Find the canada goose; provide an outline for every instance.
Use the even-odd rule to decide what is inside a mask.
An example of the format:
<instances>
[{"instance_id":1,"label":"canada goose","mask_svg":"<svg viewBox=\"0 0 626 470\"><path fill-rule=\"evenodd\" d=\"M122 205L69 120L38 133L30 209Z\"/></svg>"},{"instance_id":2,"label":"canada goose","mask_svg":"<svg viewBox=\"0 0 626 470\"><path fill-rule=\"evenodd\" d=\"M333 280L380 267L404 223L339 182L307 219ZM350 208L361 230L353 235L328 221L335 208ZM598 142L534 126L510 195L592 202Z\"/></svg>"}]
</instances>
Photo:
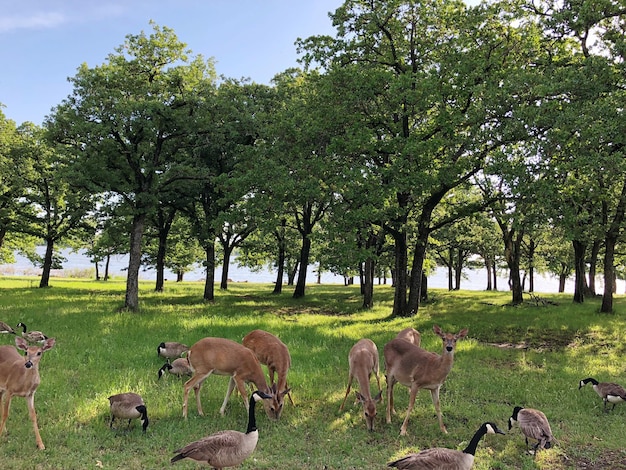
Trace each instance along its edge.
<instances>
[{"instance_id":1,"label":"canada goose","mask_svg":"<svg viewBox=\"0 0 626 470\"><path fill-rule=\"evenodd\" d=\"M599 383L595 378L587 378L580 381L579 386L579 390L588 383L592 383L593 388L599 396L603 399L604 405L604 411L607 412L607 401L613 404L612 410L614 409L616 404L622 402L626 401L626 390L620 384L604 382Z\"/></svg>"},{"instance_id":2,"label":"canada goose","mask_svg":"<svg viewBox=\"0 0 626 470\"><path fill-rule=\"evenodd\" d=\"M533 449L536 451L541 448L549 449L555 439L552 433L550 425L545 414L539 410L535 409L516 406L513 410L512 416L509 419L509 430L511 429L514 422L518 422L520 428L525 437L526 445L528 450L528 438L536 439L537 443Z\"/></svg>"},{"instance_id":3,"label":"canada goose","mask_svg":"<svg viewBox=\"0 0 626 470\"><path fill-rule=\"evenodd\" d=\"M167 371L171 374L175 375L179 377L187 375L187 376L191 376L193 372L192 372L187 358L176 358L170 365L169 361L160 368L158 372L158 378L160 379L163 374Z\"/></svg>"},{"instance_id":4,"label":"canada goose","mask_svg":"<svg viewBox=\"0 0 626 470\"><path fill-rule=\"evenodd\" d=\"M34 343L39 342L43 342L49 338L40 331L33 331L27 332L27 326L21 322L16 325L16 329L22 327L23 331L20 335L29 342Z\"/></svg>"},{"instance_id":5,"label":"canada goose","mask_svg":"<svg viewBox=\"0 0 626 470\"><path fill-rule=\"evenodd\" d=\"M467 447L462 451L446 448L434 448L426 449L418 453L411 454L392 462L388 463L388 467L394 467L403 470L468 470L472 468L477 446L481 438L486 434L506 434L496 426L496 424L489 422L485 422L478 428Z\"/></svg>"},{"instance_id":6,"label":"canada goose","mask_svg":"<svg viewBox=\"0 0 626 470\"><path fill-rule=\"evenodd\" d=\"M188 346L184 344L176 342L161 342L157 348L157 355L169 359L174 359L180 357L189 350Z\"/></svg>"},{"instance_id":7,"label":"canada goose","mask_svg":"<svg viewBox=\"0 0 626 470\"><path fill-rule=\"evenodd\" d=\"M6 323L2 321L0 321L0 334L16 334L13 328Z\"/></svg>"},{"instance_id":8,"label":"canada goose","mask_svg":"<svg viewBox=\"0 0 626 470\"><path fill-rule=\"evenodd\" d=\"M132 419L137 418L141 419L144 434L149 423L146 407L143 400L140 395L131 392L114 395L109 397L111 416L110 426L112 429L113 423L115 418L128 419L130 424Z\"/></svg>"},{"instance_id":9,"label":"canada goose","mask_svg":"<svg viewBox=\"0 0 626 470\"><path fill-rule=\"evenodd\" d=\"M175 455L171 460L172 464L180 460L188 458L199 463L206 463L216 469L237 466L250 456L255 449L258 441L258 431L255 418L255 402L264 399L268 399L272 396L257 390L250 396L248 425L245 433L233 430L221 431L189 444L184 447L174 451Z\"/></svg>"}]
</instances>

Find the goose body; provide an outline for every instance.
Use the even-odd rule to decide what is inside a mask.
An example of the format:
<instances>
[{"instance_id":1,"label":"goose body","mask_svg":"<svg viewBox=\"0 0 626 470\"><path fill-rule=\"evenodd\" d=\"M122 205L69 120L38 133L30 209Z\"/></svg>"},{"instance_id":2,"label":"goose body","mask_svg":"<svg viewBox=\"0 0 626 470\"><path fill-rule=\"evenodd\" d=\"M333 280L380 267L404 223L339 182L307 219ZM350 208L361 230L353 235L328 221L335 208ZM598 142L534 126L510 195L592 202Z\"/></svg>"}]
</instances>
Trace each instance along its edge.
<instances>
[{"instance_id":1,"label":"goose body","mask_svg":"<svg viewBox=\"0 0 626 470\"><path fill-rule=\"evenodd\" d=\"M172 363L167 362L159 369L158 374L159 380L166 371L170 373L179 377L184 376L191 376L193 372L192 371L189 364L188 360L185 356L185 358L179 358L175 359Z\"/></svg>"},{"instance_id":2,"label":"goose body","mask_svg":"<svg viewBox=\"0 0 626 470\"><path fill-rule=\"evenodd\" d=\"M2 321L0 321L0 334L16 334L14 330L11 326L6 323Z\"/></svg>"},{"instance_id":3,"label":"goose body","mask_svg":"<svg viewBox=\"0 0 626 470\"><path fill-rule=\"evenodd\" d=\"M35 343L39 342L42 343L49 338L40 331L33 331L27 332L27 326L21 322L16 325L17 329L21 327L24 331L20 335L30 343Z\"/></svg>"},{"instance_id":4,"label":"goose body","mask_svg":"<svg viewBox=\"0 0 626 470\"><path fill-rule=\"evenodd\" d=\"M258 440L258 431L255 418L255 402L272 397L258 390L250 396L248 425L245 433L233 430L221 431L187 445L174 451L175 455L171 460L172 464L180 460L187 459L210 465L215 469L220 469L239 465L252 454L256 447Z\"/></svg>"},{"instance_id":5,"label":"goose body","mask_svg":"<svg viewBox=\"0 0 626 470\"><path fill-rule=\"evenodd\" d=\"M434 448L426 449L418 453L413 453L395 461L389 463L388 466L402 470L468 470L472 468L477 445L482 437L486 434L505 434L494 423L484 422L475 433L467 447L462 451L446 448Z\"/></svg>"},{"instance_id":6,"label":"goose body","mask_svg":"<svg viewBox=\"0 0 626 470\"><path fill-rule=\"evenodd\" d=\"M177 342L161 342L157 348L157 352L158 356L163 357L167 359L173 359L181 357L185 353L190 349L187 345Z\"/></svg>"},{"instance_id":7,"label":"goose body","mask_svg":"<svg viewBox=\"0 0 626 470\"><path fill-rule=\"evenodd\" d=\"M509 419L509 430L511 429L514 422L517 422L523 434L528 448L528 438L536 439L537 443L534 447L535 451L539 449L549 449L555 439L552 433L550 425L545 414L539 410L530 408L524 408L516 406L513 411L512 415Z\"/></svg>"},{"instance_id":8,"label":"goose body","mask_svg":"<svg viewBox=\"0 0 626 470\"><path fill-rule=\"evenodd\" d=\"M580 381L579 386L579 390L588 383L592 383L593 389L602 399L604 403L604 410L607 411L607 402L613 404L612 410L614 409L616 404L626 401L626 390L619 384L607 382L599 382L593 378L587 378Z\"/></svg>"},{"instance_id":9,"label":"goose body","mask_svg":"<svg viewBox=\"0 0 626 470\"><path fill-rule=\"evenodd\" d=\"M110 427L112 427L115 418L125 419L129 419L129 426L132 419L141 418L143 432L145 432L149 422L147 414L147 410L143 400L140 395L130 392L114 395L109 397L111 417Z\"/></svg>"}]
</instances>

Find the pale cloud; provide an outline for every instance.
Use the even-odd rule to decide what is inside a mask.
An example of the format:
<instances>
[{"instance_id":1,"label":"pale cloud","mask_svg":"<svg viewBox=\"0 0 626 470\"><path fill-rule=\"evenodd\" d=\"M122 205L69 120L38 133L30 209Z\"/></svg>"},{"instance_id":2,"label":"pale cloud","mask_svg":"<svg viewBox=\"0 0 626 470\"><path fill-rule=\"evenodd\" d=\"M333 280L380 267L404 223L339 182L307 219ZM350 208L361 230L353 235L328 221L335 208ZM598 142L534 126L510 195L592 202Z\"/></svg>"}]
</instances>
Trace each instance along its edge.
<instances>
[{"instance_id":1,"label":"pale cloud","mask_svg":"<svg viewBox=\"0 0 626 470\"><path fill-rule=\"evenodd\" d=\"M127 9L123 4L115 2L107 2L99 5L81 1L79 2L67 1L60 5L61 10L51 11L45 11L46 6L40 4L38 12L37 0L28 10L22 10L23 2L14 5L14 10L0 15L0 33L18 32L22 30L33 30L52 29L72 23L81 23L106 20L117 17L122 16Z\"/></svg>"},{"instance_id":2,"label":"pale cloud","mask_svg":"<svg viewBox=\"0 0 626 470\"><path fill-rule=\"evenodd\" d=\"M0 33L29 29L47 29L57 27L67 22L68 18L63 14L56 12L43 12L28 15L18 16L20 15L10 16L4 16L0 17Z\"/></svg>"}]
</instances>

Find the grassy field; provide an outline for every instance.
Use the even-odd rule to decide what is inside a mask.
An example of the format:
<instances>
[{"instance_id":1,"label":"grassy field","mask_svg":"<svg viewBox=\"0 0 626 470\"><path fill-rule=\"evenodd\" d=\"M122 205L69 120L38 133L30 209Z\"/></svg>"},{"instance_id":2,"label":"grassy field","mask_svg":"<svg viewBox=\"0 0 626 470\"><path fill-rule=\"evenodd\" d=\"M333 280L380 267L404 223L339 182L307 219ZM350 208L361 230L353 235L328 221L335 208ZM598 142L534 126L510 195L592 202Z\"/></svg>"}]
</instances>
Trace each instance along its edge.
<instances>
[{"instance_id":1,"label":"grassy field","mask_svg":"<svg viewBox=\"0 0 626 470\"><path fill-rule=\"evenodd\" d=\"M188 420L182 418L183 381L170 376L157 381L157 371L164 361L156 356L156 346L162 341L179 341L190 345L207 335L239 340L255 327L275 333L289 346L293 362L289 377L295 408L287 400L281 421L271 422L260 408L256 414L261 436L255 454L240 467L244 469L384 469L388 461L424 448L438 446L462 449L482 422L494 421L505 430L514 405L543 409L550 420L559 445L534 457L525 453L524 439L516 427L505 436L487 436L479 445L474 469L563 469L567 468L626 469L626 453L623 435L626 405L618 405L613 413L603 413L601 400L590 387L578 391L578 381L587 377L626 384L626 299L620 295L615 300L616 315L599 315L599 301L593 299L580 306L572 303L570 295L541 295L559 305L537 306L530 302L518 307L508 307L509 293L431 291L431 301L413 318L389 319L393 292L390 286L375 287L376 308L362 312L358 286L309 286L305 299L293 300L288 289L282 296L271 295L271 285L231 284L227 292L218 291L215 303L202 303L202 283L167 284L165 293L153 293L153 282L141 284L141 313L119 312L124 296L124 283L53 279L49 289L37 289L31 279L1 277L0 282L0 319L14 326L20 321L57 339L57 345L43 357L40 367L42 381L35 398L40 430L46 449L38 452L24 399L14 398L6 431L0 438L1 469L172 468L169 463L174 449L221 429L245 430L246 414L240 396L233 396L224 418L218 413L229 379L213 375L204 384L201 394L205 416L199 416L191 399ZM410 325L422 332L422 348L441 353L441 339L432 332L433 323L452 333L469 327L468 339L459 341L453 368L441 392L442 409L449 434L441 434L428 391L419 392L406 436L398 435L408 401L408 389L398 384L395 389L395 414L391 424L385 424L385 402L379 405L375 432L367 432L361 411L350 399L343 413L339 412L347 381L347 353L358 339L369 336L378 346L381 357L381 379L384 387L382 348L400 330ZM129 390L143 395L151 421L145 436L137 419L130 428L109 429L108 396ZM1 335L0 344L12 344L13 336ZM178 462L177 468L197 468L192 462Z\"/></svg>"}]
</instances>

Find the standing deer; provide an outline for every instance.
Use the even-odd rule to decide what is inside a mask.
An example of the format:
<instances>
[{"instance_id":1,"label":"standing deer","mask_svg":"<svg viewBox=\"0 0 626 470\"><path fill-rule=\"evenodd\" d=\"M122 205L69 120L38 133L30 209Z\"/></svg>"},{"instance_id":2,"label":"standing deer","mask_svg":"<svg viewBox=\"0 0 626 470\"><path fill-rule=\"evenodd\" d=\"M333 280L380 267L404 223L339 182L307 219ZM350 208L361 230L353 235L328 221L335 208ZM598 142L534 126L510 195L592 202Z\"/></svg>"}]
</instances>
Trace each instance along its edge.
<instances>
[{"instance_id":1,"label":"standing deer","mask_svg":"<svg viewBox=\"0 0 626 470\"><path fill-rule=\"evenodd\" d=\"M194 374L184 385L183 417L187 418L187 408L189 391L193 388L196 398L198 413L203 416L199 393L202 383L212 374L231 376L224 401L220 409L220 414L224 415L227 403L235 385L243 398L247 411L249 406L245 384L251 381L260 390L266 394L272 395L258 360L251 350L236 342L225 338L207 337L195 343L188 352L187 357L190 367ZM268 405L264 399L265 409L268 417L273 418Z\"/></svg>"},{"instance_id":2,"label":"standing deer","mask_svg":"<svg viewBox=\"0 0 626 470\"><path fill-rule=\"evenodd\" d=\"M420 347L421 341L421 335L418 331L411 327L409 327L400 331L396 336L396 338L403 339L410 342L416 346Z\"/></svg>"},{"instance_id":3,"label":"standing deer","mask_svg":"<svg viewBox=\"0 0 626 470\"><path fill-rule=\"evenodd\" d=\"M40 382L39 365L43 352L52 348L55 343L55 338L47 338L42 345L30 346L24 338L16 337L15 341L17 348L26 352L24 357L12 346L0 346L0 403L2 403L2 409L0 427L0 435L4 429L9 414L11 401L13 396L26 397L30 418L33 424L38 449L45 449L39 432L34 404L34 395Z\"/></svg>"},{"instance_id":4,"label":"standing deer","mask_svg":"<svg viewBox=\"0 0 626 470\"><path fill-rule=\"evenodd\" d=\"M421 389L430 389L432 399L438 418L440 428L442 432L447 433L440 409L439 392L452 367L457 340L464 338L469 331L465 328L455 335L443 332L439 326L434 325L433 330L443 341L443 350L441 355L427 351L405 340L396 338L387 343L384 348L384 354L387 378L387 412L386 419L387 423L391 423L391 412L395 412L393 404L393 387L398 382L410 389L409 403L405 419L401 427L401 435L406 435L409 417L414 405L417 392Z\"/></svg>"},{"instance_id":5,"label":"standing deer","mask_svg":"<svg viewBox=\"0 0 626 470\"><path fill-rule=\"evenodd\" d=\"M351 388L352 381L356 376L360 391L355 392L358 400L363 406L363 411L368 431L374 431L374 420L377 414L376 405L381 400L382 394L379 375L379 359L378 350L375 343L369 339L365 338L358 341L351 349L348 356L349 368L348 386L342 403L340 409L342 411ZM373 372L378 384L379 393L371 398L370 389L370 377Z\"/></svg>"},{"instance_id":6,"label":"standing deer","mask_svg":"<svg viewBox=\"0 0 626 470\"><path fill-rule=\"evenodd\" d=\"M293 406L294 404L290 391L287 384L287 374L291 364L291 359L288 348L281 340L271 333L257 329L247 334L242 341L242 345L253 351L260 363L267 366L271 385L272 398L269 404L270 412L274 419L279 419L282 413L285 395L288 395L290 401ZM274 382L275 373L277 376L278 383Z\"/></svg>"}]
</instances>

